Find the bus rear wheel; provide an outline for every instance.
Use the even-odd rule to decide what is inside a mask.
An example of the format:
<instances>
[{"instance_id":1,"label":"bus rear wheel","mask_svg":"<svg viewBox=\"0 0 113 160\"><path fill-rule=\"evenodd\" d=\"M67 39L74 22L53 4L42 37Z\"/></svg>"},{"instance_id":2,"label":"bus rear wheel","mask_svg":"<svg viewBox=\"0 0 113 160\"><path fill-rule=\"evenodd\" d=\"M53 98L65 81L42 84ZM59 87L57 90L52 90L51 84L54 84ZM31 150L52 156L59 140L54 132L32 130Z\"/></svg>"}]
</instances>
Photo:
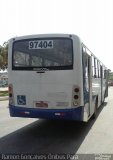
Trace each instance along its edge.
<instances>
[{"instance_id":1,"label":"bus rear wheel","mask_svg":"<svg viewBox=\"0 0 113 160\"><path fill-rule=\"evenodd\" d=\"M92 119L95 119L97 116L97 112L98 102L98 98L96 98L95 106L94 110L94 114L92 115Z\"/></svg>"}]
</instances>

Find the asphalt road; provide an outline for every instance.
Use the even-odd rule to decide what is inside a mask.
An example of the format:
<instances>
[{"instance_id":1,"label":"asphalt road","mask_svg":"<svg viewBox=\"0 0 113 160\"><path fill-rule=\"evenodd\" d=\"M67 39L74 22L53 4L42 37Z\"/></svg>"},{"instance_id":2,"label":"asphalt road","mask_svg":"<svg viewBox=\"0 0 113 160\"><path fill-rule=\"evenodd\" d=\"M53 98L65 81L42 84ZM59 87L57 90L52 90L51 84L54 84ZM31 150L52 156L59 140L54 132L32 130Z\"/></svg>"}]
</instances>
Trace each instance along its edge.
<instances>
[{"instance_id":1,"label":"asphalt road","mask_svg":"<svg viewBox=\"0 0 113 160\"><path fill-rule=\"evenodd\" d=\"M79 122L57 121L47 120L29 119L23 118L13 118L9 116L8 107L8 101L0 101L0 153L3 154L7 153L12 154L17 154L21 153L26 154L26 153L30 154L63 154L69 155L80 154L101 154L99 153L108 154L113 154L113 93L113 87L109 87L109 96L105 101L103 105L99 108L98 113L96 120L91 120L87 123ZM53 158L50 155L49 159L55 159ZM68 157L68 159L73 159L69 157ZM88 159L92 159L90 158L85 158Z\"/></svg>"}]
</instances>

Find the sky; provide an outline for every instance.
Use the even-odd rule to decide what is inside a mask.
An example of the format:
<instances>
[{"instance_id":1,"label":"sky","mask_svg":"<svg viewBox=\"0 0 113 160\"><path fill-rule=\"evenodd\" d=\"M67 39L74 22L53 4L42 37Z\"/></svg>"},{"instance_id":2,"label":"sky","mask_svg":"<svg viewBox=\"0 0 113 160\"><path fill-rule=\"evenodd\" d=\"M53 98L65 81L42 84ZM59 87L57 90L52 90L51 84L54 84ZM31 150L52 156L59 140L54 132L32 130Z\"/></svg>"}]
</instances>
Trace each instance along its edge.
<instances>
[{"instance_id":1,"label":"sky","mask_svg":"<svg viewBox=\"0 0 113 160\"><path fill-rule=\"evenodd\" d=\"M36 34L53 33L61 33L74 34L79 36L87 47L105 64L107 68L113 70L113 0L0 0L0 45L3 45L3 43L13 37L19 36Z\"/></svg>"}]
</instances>

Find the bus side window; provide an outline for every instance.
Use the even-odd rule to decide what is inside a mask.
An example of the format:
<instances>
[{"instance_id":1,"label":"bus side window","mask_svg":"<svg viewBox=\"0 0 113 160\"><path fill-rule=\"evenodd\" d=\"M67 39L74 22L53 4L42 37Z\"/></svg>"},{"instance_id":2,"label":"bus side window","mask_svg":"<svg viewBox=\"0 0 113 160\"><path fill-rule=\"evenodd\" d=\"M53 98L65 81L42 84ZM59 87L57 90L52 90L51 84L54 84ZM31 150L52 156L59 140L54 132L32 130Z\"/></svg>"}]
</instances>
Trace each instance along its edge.
<instances>
[{"instance_id":1,"label":"bus side window","mask_svg":"<svg viewBox=\"0 0 113 160\"><path fill-rule=\"evenodd\" d=\"M85 65L85 77L88 78L88 56L86 54Z\"/></svg>"},{"instance_id":2,"label":"bus side window","mask_svg":"<svg viewBox=\"0 0 113 160\"><path fill-rule=\"evenodd\" d=\"M104 67L102 67L102 77L104 80Z\"/></svg>"},{"instance_id":3,"label":"bus side window","mask_svg":"<svg viewBox=\"0 0 113 160\"><path fill-rule=\"evenodd\" d=\"M108 78L107 77L107 70L104 70L104 79Z\"/></svg>"},{"instance_id":4,"label":"bus side window","mask_svg":"<svg viewBox=\"0 0 113 160\"><path fill-rule=\"evenodd\" d=\"M84 71L84 75L86 79L88 76L88 56L86 52L86 48L84 47L82 48L83 56L83 61Z\"/></svg>"},{"instance_id":5,"label":"bus side window","mask_svg":"<svg viewBox=\"0 0 113 160\"><path fill-rule=\"evenodd\" d=\"M100 65L100 78L103 78L103 72L102 65Z\"/></svg>"},{"instance_id":6,"label":"bus side window","mask_svg":"<svg viewBox=\"0 0 113 160\"><path fill-rule=\"evenodd\" d=\"M99 68L98 64L98 60L92 56L92 77L97 78L98 78L99 74L99 73L98 69L99 71L98 67Z\"/></svg>"},{"instance_id":7,"label":"bus side window","mask_svg":"<svg viewBox=\"0 0 113 160\"><path fill-rule=\"evenodd\" d=\"M100 69L100 62L98 60L98 78L101 78Z\"/></svg>"},{"instance_id":8,"label":"bus side window","mask_svg":"<svg viewBox=\"0 0 113 160\"><path fill-rule=\"evenodd\" d=\"M96 74L95 78L98 78L98 61L95 57L95 76Z\"/></svg>"},{"instance_id":9,"label":"bus side window","mask_svg":"<svg viewBox=\"0 0 113 160\"><path fill-rule=\"evenodd\" d=\"M96 62L94 57L92 55L92 77L96 78Z\"/></svg>"}]
</instances>

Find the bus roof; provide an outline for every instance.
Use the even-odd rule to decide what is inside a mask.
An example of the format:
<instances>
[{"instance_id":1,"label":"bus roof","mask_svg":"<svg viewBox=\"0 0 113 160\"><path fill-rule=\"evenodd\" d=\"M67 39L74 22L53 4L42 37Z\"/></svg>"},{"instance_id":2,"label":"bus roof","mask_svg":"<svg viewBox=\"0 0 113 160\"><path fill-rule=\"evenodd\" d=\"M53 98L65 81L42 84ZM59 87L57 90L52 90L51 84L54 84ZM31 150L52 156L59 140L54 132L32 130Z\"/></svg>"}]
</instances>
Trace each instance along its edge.
<instances>
[{"instance_id":1,"label":"bus roof","mask_svg":"<svg viewBox=\"0 0 113 160\"><path fill-rule=\"evenodd\" d=\"M17 40L26 39L35 38L39 37L37 38L51 37L64 37L68 38L69 37L70 38L75 37L79 39L80 39L80 37L76 35L72 34L32 34L34 35L29 35L14 37L9 40Z\"/></svg>"}]
</instances>

